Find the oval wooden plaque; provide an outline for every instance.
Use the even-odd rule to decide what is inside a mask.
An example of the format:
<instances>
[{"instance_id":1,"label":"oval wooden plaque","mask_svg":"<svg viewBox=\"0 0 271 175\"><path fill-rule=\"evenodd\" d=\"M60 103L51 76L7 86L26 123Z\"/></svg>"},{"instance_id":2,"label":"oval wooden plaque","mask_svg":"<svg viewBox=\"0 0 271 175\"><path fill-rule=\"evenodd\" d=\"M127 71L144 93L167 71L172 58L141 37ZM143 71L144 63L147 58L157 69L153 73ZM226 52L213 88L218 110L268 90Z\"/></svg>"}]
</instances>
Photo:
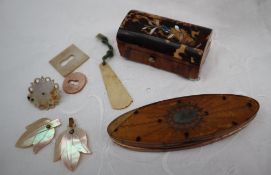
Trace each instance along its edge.
<instances>
[{"instance_id":1,"label":"oval wooden plaque","mask_svg":"<svg viewBox=\"0 0 271 175\"><path fill-rule=\"evenodd\" d=\"M233 134L245 127L255 116L259 108L259 104L256 100L249 97L229 94L208 94L204 95L196 95L171 99L158 102L135 109L120 116L110 123L107 129L108 133L115 143L130 149L145 151L164 151L191 148L201 146L217 141Z\"/></svg>"}]
</instances>

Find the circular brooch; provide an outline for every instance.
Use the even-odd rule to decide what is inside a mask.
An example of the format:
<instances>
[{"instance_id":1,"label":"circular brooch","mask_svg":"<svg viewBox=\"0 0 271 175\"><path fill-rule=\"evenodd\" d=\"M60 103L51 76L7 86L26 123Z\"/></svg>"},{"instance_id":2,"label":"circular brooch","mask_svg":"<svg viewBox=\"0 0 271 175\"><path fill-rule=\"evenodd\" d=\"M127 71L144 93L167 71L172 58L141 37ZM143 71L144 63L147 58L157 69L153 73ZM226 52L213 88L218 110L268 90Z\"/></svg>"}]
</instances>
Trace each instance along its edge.
<instances>
[{"instance_id":1,"label":"circular brooch","mask_svg":"<svg viewBox=\"0 0 271 175\"><path fill-rule=\"evenodd\" d=\"M51 78L47 77L46 78L42 77L41 78L37 78L32 82L30 87L28 89L29 93L27 97L30 102L40 109L47 109L53 108L59 103L60 99L60 94L59 85L52 80Z\"/></svg>"}]
</instances>

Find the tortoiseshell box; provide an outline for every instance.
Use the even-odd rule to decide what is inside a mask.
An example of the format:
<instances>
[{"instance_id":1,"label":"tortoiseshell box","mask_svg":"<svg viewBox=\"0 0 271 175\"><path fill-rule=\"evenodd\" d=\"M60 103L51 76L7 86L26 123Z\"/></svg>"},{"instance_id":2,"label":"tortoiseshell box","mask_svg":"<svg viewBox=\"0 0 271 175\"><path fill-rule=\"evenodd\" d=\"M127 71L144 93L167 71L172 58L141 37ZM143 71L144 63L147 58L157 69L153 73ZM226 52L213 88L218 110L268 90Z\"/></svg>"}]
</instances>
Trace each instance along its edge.
<instances>
[{"instance_id":1,"label":"tortoiseshell box","mask_svg":"<svg viewBox=\"0 0 271 175\"><path fill-rule=\"evenodd\" d=\"M119 51L122 56L130 60L142 63L171 72L175 73L189 79L198 79L201 66L203 64L208 53L211 41L212 29L170 19L134 10L131 10L122 22L117 34L117 39Z\"/></svg>"}]
</instances>

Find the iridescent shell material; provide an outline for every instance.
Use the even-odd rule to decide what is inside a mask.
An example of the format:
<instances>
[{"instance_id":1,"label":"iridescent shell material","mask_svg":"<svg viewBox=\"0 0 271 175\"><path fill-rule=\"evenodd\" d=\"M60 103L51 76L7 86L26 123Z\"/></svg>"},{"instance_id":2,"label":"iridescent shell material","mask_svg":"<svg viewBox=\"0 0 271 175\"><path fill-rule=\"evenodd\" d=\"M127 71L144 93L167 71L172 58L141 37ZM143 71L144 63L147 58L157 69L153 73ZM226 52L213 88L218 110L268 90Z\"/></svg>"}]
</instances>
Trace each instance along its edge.
<instances>
[{"instance_id":1,"label":"iridescent shell material","mask_svg":"<svg viewBox=\"0 0 271 175\"><path fill-rule=\"evenodd\" d=\"M26 148L32 146L33 144L33 152L36 153L40 150L45 146L51 142L54 137L55 133L55 128L61 125L59 119L51 120L47 118L42 118L34 122L26 127L27 131L26 130L18 140L16 144L16 147L22 148Z\"/></svg>"},{"instance_id":2,"label":"iridescent shell material","mask_svg":"<svg viewBox=\"0 0 271 175\"><path fill-rule=\"evenodd\" d=\"M255 116L259 108L259 103L255 100L249 97L229 94L208 94L204 95L199 95L176 98L162 101L141 107L126 113L120 116L110 123L108 127L108 133L115 143L130 149L146 151L166 151L171 150L192 148L208 144L217 141L233 134L246 126Z\"/></svg>"},{"instance_id":3,"label":"iridescent shell material","mask_svg":"<svg viewBox=\"0 0 271 175\"><path fill-rule=\"evenodd\" d=\"M90 154L92 153L88 146L87 140L87 136L85 131L72 125L65 131L61 134L60 135L56 141L55 146L54 161L58 161L58 160L62 159L65 165L69 170L73 171L77 168L79 161L81 152L82 153L86 154Z\"/></svg>"},{"instance_id":4,"label":"iridescent shell material","mask_svg":"<svg viewBox=\"0 0 271 175\"><path fill-rule=\"evenodd\" d=\"M56 83L49 77L40 77L42 78L37 78L32 82L30 87L28 89L29 93L27 97L30 102L40 109L46 109L48 110L55 107L58 104L60 100L60 94L59 85Z\"/></svg>"}]
</instances>

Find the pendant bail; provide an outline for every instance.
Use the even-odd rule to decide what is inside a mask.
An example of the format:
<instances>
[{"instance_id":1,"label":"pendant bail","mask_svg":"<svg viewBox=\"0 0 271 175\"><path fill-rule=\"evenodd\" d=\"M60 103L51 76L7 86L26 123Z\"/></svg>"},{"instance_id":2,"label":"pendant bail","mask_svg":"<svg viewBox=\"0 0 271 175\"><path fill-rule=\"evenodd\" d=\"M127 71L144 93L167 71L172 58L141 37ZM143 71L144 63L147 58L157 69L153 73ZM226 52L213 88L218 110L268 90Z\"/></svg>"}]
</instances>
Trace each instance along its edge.
<instances>
[{"instance_id":1,"label":"pendant bail","mask_svg":"<svg viewBox=\"0 0 271 175\"><path fill-rule=\"evenodd\" d=\"M69 119L69 126L70 128L74 128L75 127L75 123L73 118L71 116Z\"/></svg>"}]
</instances>

